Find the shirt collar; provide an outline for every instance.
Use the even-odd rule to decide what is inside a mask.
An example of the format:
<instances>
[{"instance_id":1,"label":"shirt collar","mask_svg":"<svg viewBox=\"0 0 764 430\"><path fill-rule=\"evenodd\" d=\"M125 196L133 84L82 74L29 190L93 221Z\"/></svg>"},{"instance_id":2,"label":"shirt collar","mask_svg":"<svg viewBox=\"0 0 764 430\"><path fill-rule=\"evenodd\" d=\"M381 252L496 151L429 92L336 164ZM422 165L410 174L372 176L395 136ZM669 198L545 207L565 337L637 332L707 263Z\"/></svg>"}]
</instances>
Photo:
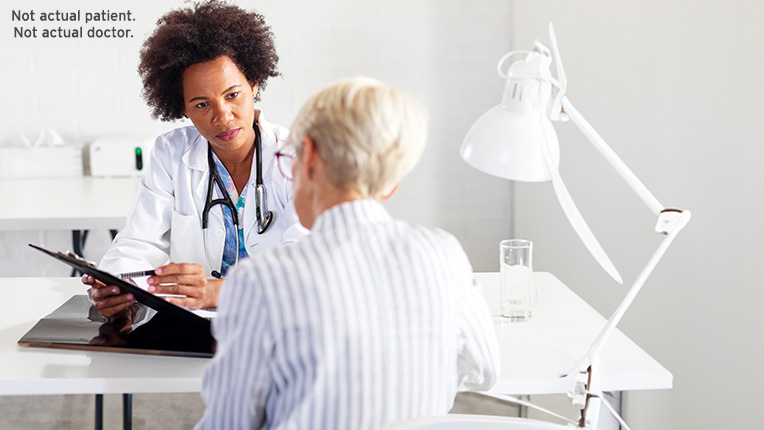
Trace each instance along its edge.
<instances>
[{"instance_id":1,"label":"shirt collar","mask_svg":"<svg viewBox=\"0 0 764 430\"><path fill-rule=\"evenodd\" d=\"M336 205L326 210L318 216L311 229L312 232L316 232L333 229L337 226L343 226L375 223L393 219L380 202L372 199L364 199L346 202Z\"/></svg>"}]
</instances>

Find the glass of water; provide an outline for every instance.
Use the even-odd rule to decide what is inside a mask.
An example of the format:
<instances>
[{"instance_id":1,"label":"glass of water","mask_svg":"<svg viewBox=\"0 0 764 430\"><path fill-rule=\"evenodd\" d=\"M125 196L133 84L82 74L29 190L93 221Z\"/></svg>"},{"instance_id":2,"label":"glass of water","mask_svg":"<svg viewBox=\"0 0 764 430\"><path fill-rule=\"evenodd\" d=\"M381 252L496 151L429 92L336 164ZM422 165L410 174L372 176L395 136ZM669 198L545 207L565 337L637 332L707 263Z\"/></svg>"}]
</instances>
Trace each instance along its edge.
<instances>
[{"instance_id":1,"label":"glass of water","mask_svg":"<svg viewBox=\"0 0 764 430\"><path fill-rule=\"evenodd\" d=\"M502 320L507 321L519 322L528 320L532 315L533 304L532 271L532 241L521 239L509 239L500 242L500 271L501 279L500 288L501 314Z\"/></svg>"}]
</instances>

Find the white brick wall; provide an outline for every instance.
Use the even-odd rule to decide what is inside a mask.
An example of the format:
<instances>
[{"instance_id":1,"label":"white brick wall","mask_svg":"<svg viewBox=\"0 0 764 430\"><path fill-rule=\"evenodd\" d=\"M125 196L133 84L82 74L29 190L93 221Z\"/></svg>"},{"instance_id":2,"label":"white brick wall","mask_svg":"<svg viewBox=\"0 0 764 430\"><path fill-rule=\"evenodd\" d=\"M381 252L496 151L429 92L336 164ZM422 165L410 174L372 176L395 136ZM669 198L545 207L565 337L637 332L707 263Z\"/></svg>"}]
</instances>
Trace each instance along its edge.
<instances>
[{"instance_id":1,"label":"white brick wall","mask_svg":"<svg viewBox=\"0 0 764 430\"><path fill-rule=\"evenodd\" d=\"M413 93L430 112L430 139L423 159L387 205L394 215L415 222L449 230L461 240L477 270L496 270L498 241L510 235L510 183L486 176L468 167L458 156L458 149L469 126L484 111L499 101L502 83L494 71L497 60L511 47L510 2L491 0L389 0L269 1L239 3L259 10L275 30L283 78L271 79L260 103L269 120L288 126L302 103L312 93L333 80L360 74L376 77ZM152 120L142 99L136 69L139 47L160 14L186 3L179 1L130 2L79 0L64 4L51 0L42 0L8 5L2 13L4 24L0 33L0 81L6 82L0 116L0 140L22 132L34 137L42 128L54 128L70 141L90 141L102 135L141 132L153 135L178 126ZM10 8L25 10L124 10L129 7L137 21L116 24L132 28L136 37L122 40L13 39ZM61 231L0 233L0 276L68 275L66 268L25 250L27 242L44 242L54 248L70 248L70 233ZM109 243L108 233L93 231L85 251L89 258L98 259Z\"/></svg>"}]
</instances>

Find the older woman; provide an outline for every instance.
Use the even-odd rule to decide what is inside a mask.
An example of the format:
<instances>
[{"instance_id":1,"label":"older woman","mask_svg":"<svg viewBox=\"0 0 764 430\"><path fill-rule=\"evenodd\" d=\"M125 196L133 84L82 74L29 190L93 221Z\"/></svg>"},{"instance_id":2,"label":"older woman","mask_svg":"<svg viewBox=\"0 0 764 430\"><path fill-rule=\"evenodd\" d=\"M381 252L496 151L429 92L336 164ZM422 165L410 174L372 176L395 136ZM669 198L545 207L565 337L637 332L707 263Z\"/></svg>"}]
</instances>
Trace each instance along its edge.
<instances>
[{"instance_id":1,"label":"older woman","mask_svg":"<svg viewBox=\"0 0 764 430\"><path fill-rule=\"evenodd\" d=\"M143 81L144 96L155 117L167 121L188 118L193 125L179 128L157 138L146 175L142 181L125 227L101 261L101 269L113 272L132 272L156 268L155 275L148 278L149 292L180 295L166 300L190 308L215 307L225 272L236 262L299 236L299 224L291 202L291 184L275 171L276 159L274 155L288 134L285 128L269 123L255 106L268 78L276 76L278 59L271 31L261 15L219 2L213 1L173 11L160 18L156 29L143 45L138 70ZM121 294L117 287L103 285L86 276L82 281L92 285L91 296L102 315L111 316L126 310L136 301L130 294Z\"/></svg>"},{"instance_id":2,"label":"older woman","mask_svg":"<svg viewBox=\"0 0 764 430\"><path fill-rule=\"evenodd\" d=\"M266 258L245 260L234 269L221 294L217 318L212 322L218 345L216 355L204 374L202 392L207 408L197 428L210 429L298 428L303 429L374 429L396 421L426 415L448 413L458 388L487 389L495 382L498 364L498 347L489 310L473 280L471 266L457 239L443 231L413 226L392 218L381 204L416 163L424 147L426 122L422 111L404 94L379 82L364 78L343 81L324 89L307 101L294 124L287 144L298 154L292 169L280 164L282 172L294 180L294 203L302 225L311 228L311 235L291 246L275 248Z\"/></svg>"}]
</instances>

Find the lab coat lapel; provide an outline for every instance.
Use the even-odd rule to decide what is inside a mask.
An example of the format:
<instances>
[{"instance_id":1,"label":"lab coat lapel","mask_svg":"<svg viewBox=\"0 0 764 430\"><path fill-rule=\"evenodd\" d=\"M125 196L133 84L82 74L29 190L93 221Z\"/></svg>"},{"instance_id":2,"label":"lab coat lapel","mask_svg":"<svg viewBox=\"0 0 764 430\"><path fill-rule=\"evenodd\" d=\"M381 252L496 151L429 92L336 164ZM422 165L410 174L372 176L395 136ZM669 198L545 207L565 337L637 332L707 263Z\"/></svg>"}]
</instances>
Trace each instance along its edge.
<instances>
[{"instance_id":1,"label":"lab coat lapel","mask_svg":"<svg viewBox=\"0 0 764 430\"><path fill-rule=\"evenodd\" d=\"M203 218L203 212L205 205L209 182L208 143L200 134L189 150L183 155L182 159L187 168L193 171L194 195L200 222ZM202 232L206 237L210 261L213 269L219 271L222 259L225 228L221 205L217 205L209 211L207 232ZM213 198L220 198L218 189L213 189Z\"/></svg>"},{"instance_id":2,"label":"lab coat lapel","mask_svg":"<svg viewBox=\"0 0 764 430\"><path fill-rule=\"evenodd\" d=\"M254 162L251 175L253 179L248 185L243 217L243 222L245 242L247 246L247 251L249 254L250 247L255 245L258 241L255 236L258 236L257 231L256 198L256 186L254 176L256 171L255 164Z\"/></svg>"},{"instance_id":3,"label":"lab coat lapel","mask_svg":"<svg viewBox=\"0 0 764 430\"><path fill-rule=\"evenodd\" d=\"M208 164L207 157L208 143L200 134L195 140L187 152L183 155L182 160L185 166L193 172L192 177L194 181L194 194L198 213L201 215L205 202L208 181L209 177L208 172Z\"/></svg>"}]
</instances>

